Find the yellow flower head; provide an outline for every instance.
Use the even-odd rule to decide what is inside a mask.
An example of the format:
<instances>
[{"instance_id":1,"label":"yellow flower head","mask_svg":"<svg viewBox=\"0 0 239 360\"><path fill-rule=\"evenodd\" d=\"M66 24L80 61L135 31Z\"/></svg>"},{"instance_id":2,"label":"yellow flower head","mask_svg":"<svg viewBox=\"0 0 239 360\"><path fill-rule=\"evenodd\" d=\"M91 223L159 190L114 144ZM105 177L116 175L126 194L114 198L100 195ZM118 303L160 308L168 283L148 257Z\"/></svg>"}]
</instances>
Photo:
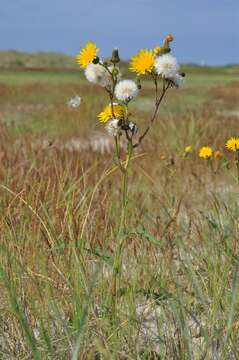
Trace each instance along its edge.
<instances>
[{"instance_id":1,"label":"yellow flower head","mask_svg":"<svg viewBox=\"0 0 239 360\"><path fill-rule=\"evenodd\" d=\"M158 47L155 47L153 51L156 56L158 56L160 54L161 50L162 50L160 46L156 46Z\"/></svg>"},{"instance_id":2,"label":"yellow flower head","mask_svg":"<svg viewBox=\"0 0 239 360\"><path fill-rule=\"evenodd\" d=\"M84 46L86 47L81 48L80 52L79 53L76 57L76 61L82 68L86 68L94 59L99 51L95 43L91 42L89 42Z\"/></svg>"},{"instance_id":3,"label":"yellow flower head","mask_svg":"<svg viewBox=\"0 0 239 360\"><path fill-rule=\"evenodd\" d=\"M99 121L104 123L112 119L112 118L116 118L119 119L124 117L125 113L124 107L122 105L116 104L113 105L113 114L112 112L112 108L111 104L108 104L103 110L103 111L98 114L98 117Z\"/></svg>"},{"instance_id":4,"label":"yellow flower head","mask_svg":"<svg viewBox=\"0 0 239 360\"><path fill-rule=\"evenodd\" d=\"M151 72L154 64L155 59L155 55L154 55L152 50L141 50L134 56L132 56L129 69L133 72L136 72L138 76L139 75L143 75L147 72Z\"/></svg>"},{"instance_id":5,"label":"yellow flower head","mask_svg":"<svg viewBox=\"0 0 239 360\"><path fill-rule=\"evenodd\" d=\"M229 139L226 143L225 147L229 150L233 152L235 152L239 150L239 138L235 138L233 137Z\"/></svg>"},{"instance_id":6,"label":"yellow flower head","mask_svg":"<svg viewBox=\"0 0 239 360\"><path fill-rule=\"evenodd\" d=\"M186 154L191 153L192 153L193 150L191 144L190 146L186 146L184 151Z\"/></svg>"},{"instance_id":7,"label":"yellow flower head","mask_svg":"<svg viewBox=\"0 0 239 360\"><path fill-rule=\"evenodd\" d=\"M218 150L214 152L214 159L216 160L221 158L222 156L222 155L221 151Z\"/></svg>"},{"instance_id":8,"label":"yellow flower head","mask_svg":"<svg viewBox=\"0 0 239 360\"><path fill-rule=\"evenodd\" d=\"M211 158L213 154L212 148L210 147L205 147L207 146L203 147L199 150L199 157L207 159Z\"/></svg>"}]
</instances>

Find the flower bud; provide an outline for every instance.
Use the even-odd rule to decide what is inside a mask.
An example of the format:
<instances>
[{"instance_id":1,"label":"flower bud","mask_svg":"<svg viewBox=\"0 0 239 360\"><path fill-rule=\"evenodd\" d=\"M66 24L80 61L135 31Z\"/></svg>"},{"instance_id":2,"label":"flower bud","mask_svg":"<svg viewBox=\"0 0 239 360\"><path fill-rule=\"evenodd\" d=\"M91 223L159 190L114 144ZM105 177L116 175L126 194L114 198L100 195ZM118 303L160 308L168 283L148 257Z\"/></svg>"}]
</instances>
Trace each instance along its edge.
<instances>
[{"instance_id":1,"label":"flower bud","mask_svg":"<svg viewBox=\"0 0 239 360\"><path fill-rule=\"evenodd\" d=\"M132 134L136 134L138 131L139 130L136 124L137 123L135 123L131 121L130 121L128 125L129 129L132 133Z\"/></svg>"},{"instance_id":2,"label":"flower bud","mask_svg":"<svg viewBox=\"0 0 239 360\"><path fill-rule=\"evenodd\" d=\"M161 52L161 54L165 54L170 52L171 50L169 44L169 43L173 41L174 39L172 34L170 34L166 36L164 42Z\"/></svg>"},{"instance_id":3,"label":"flower bud","mask_svg":"<svg viewBox=\"0 0 239 360\"><path fill-rule=\"evenodd\" d=\"M222 157L222 153L218 150L214 152L214 159L217 160L221 158Z\"/></svg>"},{"instance_id":4,"label":"flower bud","mask_svg":"<svg viewBox=\"0 0 239 360\"><path fill-rule=\"evenodd\" d=\"M136 83L139 90L142 88L140 78L138 77L137 76Z\"/></svg>"},{"instance_id":5,"label":"flower bud","mask_svg":"<svg viewBox=\"0 0 239 360\"><path fill-rule=\"evenodd\" d=\"M165 41L169 42L168 43L173 41L174 39L174 38L172 34L168 34L165 39Z\"/></svg>"},{"instance_id":6,"label":"flower bud","mask_svg":"<svg viewBox=\"0 0 239 360\"><path fill-rule=\"evenodd\" d=\"M112 52L111 62L114 64L118 63L120 62L119 53L117 48L114 48Z\"/></svg>"},{"instance_id":7,"label":"flower bud","mask_svg":"<svg viewBox=\"0 0 239 360\"><path fill-rule=\"evenodd\" d=\"M97 55L93 60L92 63L94 64L98 64L100 59L99 58Z\"/></svg>"},{"instance_id":8,"label":"flower bud","mask_svg":"<svg viewBox=\"0 0 239 360\"><path fill-rule=\"evenodd\" d=\"M119 120L118 125L119 125L121 129L127 131L125 130L129 130L128 121L122 118L120 119Z\"/></svg>"}]
</instances>

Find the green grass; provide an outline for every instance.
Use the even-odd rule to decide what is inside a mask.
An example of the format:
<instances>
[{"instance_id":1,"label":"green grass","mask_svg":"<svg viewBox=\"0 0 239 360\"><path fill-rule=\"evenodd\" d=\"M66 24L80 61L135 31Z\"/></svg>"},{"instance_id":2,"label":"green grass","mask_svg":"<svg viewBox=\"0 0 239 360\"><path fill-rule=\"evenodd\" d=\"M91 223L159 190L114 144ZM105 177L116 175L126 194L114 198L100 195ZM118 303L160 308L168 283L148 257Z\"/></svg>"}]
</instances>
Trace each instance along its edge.
<instances>
[{"instance_id":1,"label":"green grass","mask_svg":"<svg viewBox=\"0 0 239 360\"><path fill-rule=\"evenodd\" d=\"M59 84L72 83L74 84L80 81L84 81L82 76L78 70L71 71L63 70L64 71L56 70L46 70L48 71L40 70L17 70L13 71L3 69L5 70L0 70L0 81L2 84L15 85L38 84L54 84L58 85Z\"/></svg>"}]
</instances>

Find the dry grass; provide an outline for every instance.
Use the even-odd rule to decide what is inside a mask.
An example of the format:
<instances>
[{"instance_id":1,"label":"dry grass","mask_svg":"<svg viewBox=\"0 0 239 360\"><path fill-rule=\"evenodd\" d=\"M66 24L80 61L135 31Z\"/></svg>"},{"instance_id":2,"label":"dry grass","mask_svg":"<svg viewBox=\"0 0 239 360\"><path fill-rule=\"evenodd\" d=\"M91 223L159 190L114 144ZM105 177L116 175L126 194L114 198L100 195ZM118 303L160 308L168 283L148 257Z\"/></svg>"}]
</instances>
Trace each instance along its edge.
<instances>
[{"instance_id":1,"label":"dry grass","mask_svg":"<svg viewBox=\"0 0 239 360\"><path fill-rule=\"evenodd\" d=\"M132 162L129 203L127 211L127 231L121 283L117 329L111 320L112 282L112 264L117 241L116 230L119 210L120 174L113 164L113 144L94 119L106 100L100 91L83 83L60 83L0 84L0 162L1 225L0 276L1 293L0 316L0 359L187 359L238 359L239 304L238 299L238 187L233 159L223 149L226 138L239 134L238 103L239 82L209 87L202 87L203 97L197 98L199 87L193 83L181 93L173 92L162 109L162 116ZM224 157L213 165L213 170L203 161L198 158L197 151L201 145L209 145L224 152ZM149 89L143 93L143 98L149 106L143 109L135 103L135 117L142 129L150 112ZM79 110L69 110L64 104L74 93L83 95L83 103ZM184 148L191 144L195 150L188 157L184 157Z\"/></svg>"}]
</instances>

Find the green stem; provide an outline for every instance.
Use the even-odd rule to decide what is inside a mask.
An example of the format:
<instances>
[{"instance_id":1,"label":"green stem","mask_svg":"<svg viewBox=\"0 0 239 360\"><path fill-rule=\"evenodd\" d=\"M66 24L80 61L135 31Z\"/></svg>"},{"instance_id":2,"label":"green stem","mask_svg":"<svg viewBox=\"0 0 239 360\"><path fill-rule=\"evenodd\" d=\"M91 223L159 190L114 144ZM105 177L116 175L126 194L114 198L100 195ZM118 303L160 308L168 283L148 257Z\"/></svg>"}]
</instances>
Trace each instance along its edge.
<instances>
[{"instance_id":1,"label":"green stem","mask_svg":"<svg viewBox=\"0 0 239 360\"><path fill-rule=\"evenodd\" d=\"M139 146L142 142L145 137L151 128L154 122L157 117L158 111L161 103L166 93L170 86L170 84L165 84L165 81L163 81L163 86L162 91L160 97L158 97L158 89L155 83L156 89L155 88L156 94L156 98L155 109L152 118L151 118L148 126L141 136L139 138L138 142L133 145L134 148Z\"/></svg>"},{"instance_id":2,"label":"green stem","mask_svg":"<svg viewBox=\"0 0 239 360\"><path fill-rule=\"evenodd\" d=\"M120 224L118 233L120 234L121 232L126 230L126 222L125 224L126 216L127 199L128 193L128 170L133 151L133 147L132 140L128 141L127 152L126 160L124 166L124 171L122 174L122 194L121 213Z\"/></svg>"},{"instance_id":3,"label":"green stem","mask_svg":"<svg viewBox=\"0 0 239 360\"><path fill-rule=\"evenodd\" d=\"M235 159L237 170L237 181L239 185L239 150L237 150L236 155L236 161Z\"/></svg>"},{"instance_id":4,"label":"green stem","mask_svg":"<svg viewBox=\"0 0 239 360\"><path fill-rule=\"evenodd\" d=\"M133 148L132 139L128 142L126 159L123 165L122 178L122 183L121 192L122 190L121 199L121 213L120 220L117 237L118 241L116 245L117 246L114 259L113 271L112 298L112 319L114 323L116 323L117 317L118 291L120 288L120 282L122 266L122 254L126 237L126 216L128 189L128 170L130 162L133 152Z\"/></svg>"}]
</instances>

